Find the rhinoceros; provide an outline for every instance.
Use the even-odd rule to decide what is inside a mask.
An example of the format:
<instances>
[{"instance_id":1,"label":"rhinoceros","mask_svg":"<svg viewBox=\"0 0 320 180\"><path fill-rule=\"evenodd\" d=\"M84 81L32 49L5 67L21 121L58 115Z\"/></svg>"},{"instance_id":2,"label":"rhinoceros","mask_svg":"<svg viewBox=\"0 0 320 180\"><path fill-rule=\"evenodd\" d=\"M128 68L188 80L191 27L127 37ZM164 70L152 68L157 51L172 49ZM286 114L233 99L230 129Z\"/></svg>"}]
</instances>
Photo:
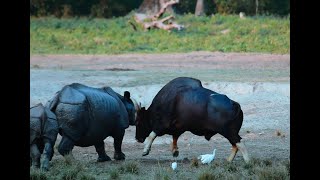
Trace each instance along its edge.
<instances>
[{"instance_id":1,"label":"rhinoceros","mask_svg":"<svg viewBox=\"0 0 320 180\"><path fill-rule=\"evenodd\" d=\"M44 170L49 170L49 162L52 158L54 153L54 149L53 149L58 133L58 124L56 120L56 116L47 108L44 107L42 103L40 103L30 108L30 151L31 165L37 168L40 168ZM40 165L41 154L43 154L43 159Z\"/></svg>"},{"instance_id":2,"label":"rhinoceros","mask_svg":"<svg viewBox=\"0 0 320 180\"><path fill-rule=\"evenodd\" d=\"M68 154L72 154L72 150L74 146L86 147L90 146L94 146L98 155L98 162L110 161L112 159L106 154L104 144L104 138L111 136L114 140L114 160L125 160L125 154L121 151L122 141L127 127L135 124L135 114L136 112L135 105L130 97L130 92L125 91L123 96L115 92L112 88L108 87L96 88L77 83L75 83L64 86L61 91L58 91L55 96L45 105L56 115L59 127L59 133L62 137L57 151L64 156Z\"/></svg>"}]
</instances>

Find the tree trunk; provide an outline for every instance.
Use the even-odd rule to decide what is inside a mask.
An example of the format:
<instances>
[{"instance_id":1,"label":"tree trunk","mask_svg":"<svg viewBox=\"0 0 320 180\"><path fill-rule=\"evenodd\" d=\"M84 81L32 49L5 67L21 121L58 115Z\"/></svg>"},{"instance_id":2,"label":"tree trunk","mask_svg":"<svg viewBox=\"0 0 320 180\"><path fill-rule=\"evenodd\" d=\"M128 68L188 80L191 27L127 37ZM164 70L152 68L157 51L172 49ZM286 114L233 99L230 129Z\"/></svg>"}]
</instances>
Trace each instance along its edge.
<instances>
[{"instance_id":1,"label":"tree trunk","mask_svg":"<svg viewBox=\"0 0 320 180\"><path fill-rule=\"evenodd\" d=\"M258 15L258 12L259 2L260 1L256 0L256 15Z\"/></svg>"},{"instance_id":2,"label":"tree trunk","mask_svg":"<svg viewBox=\"0 0 320 180\"><path fill-rule=\"evenodd\" d=\"M197 0L195 11L195 15L198 16L200 16L204 14L204 0Z\"/></svg>"},{"instance_id":3,"label":"tree trunk","mask_svg":"<svg viewBox=\"0 0 320 180\"><path fill-rule=\"evenodd\" d=\"M160 9L161 9L163 4L166 2L168 2L168 0L144 0L140 6L138 10L138 13L148 14L149 15L158 13ZM171 6L166 9L166 12L173 13L173 10Z\"/></svg>"}]
</instances>

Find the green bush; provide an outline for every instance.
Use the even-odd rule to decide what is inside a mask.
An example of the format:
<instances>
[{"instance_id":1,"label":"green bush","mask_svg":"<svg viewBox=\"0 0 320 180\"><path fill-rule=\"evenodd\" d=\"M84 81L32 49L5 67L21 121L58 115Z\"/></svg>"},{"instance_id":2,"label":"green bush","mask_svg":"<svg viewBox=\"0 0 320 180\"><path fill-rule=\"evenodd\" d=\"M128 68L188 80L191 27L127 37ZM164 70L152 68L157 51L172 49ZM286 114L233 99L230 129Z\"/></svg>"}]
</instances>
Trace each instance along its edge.
<instances>
[{"instance_id":1,"label":"green bush","mask_svg":"<svg viewBox=\"0 0 320 180\"><path fill-rule=\"evenodd\" d=\"M65 17L88 16L110 18L114 16L123 16L125 15L134 9L138 8L142 1L143 0L134 0L136 1L128 0L70 0L30 0L30 15L39 17L48 16L52 15L58 17Z\"/></svg>"},{"instance_id":2,"label":"green bush","mask_svg":"<svg viewBox=\"0 0 320 180\"><path fill-rule=\"evenodd\" d=\"M224 14L238 14L239 12L243 12L248 15L252 15L256 14L256 0L214 0L215 4L217 12L217 13ZM265 14L269 15L272 14L284 16L288 15L290 12L290 1L288 0L258 0L259 5L258 6L258 14Z\"/></svg>"}]
</instances>

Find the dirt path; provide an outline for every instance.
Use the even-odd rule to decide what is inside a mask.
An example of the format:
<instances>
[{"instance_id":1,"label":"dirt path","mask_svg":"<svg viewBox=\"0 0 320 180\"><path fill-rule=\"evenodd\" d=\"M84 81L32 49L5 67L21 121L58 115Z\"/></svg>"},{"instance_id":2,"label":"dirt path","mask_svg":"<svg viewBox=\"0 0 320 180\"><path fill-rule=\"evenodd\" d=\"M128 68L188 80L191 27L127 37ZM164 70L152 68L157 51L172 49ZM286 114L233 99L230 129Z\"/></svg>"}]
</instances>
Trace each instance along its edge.
<instances>
[{"instance_id":1,"label":"dirt path","mask_svg":"<svg viewBox=\"0 0 320 180\"><path fill-rule=\"evenodd\" d=\"M172 54L148 54L112 55L47 55L31 56L30 63L31 78L30 76L30 106L40 102L44 103L65 85L76 82L96 87L110 86L120 93L129 90L134 98L141 102L143 106L148 107L156 94L165 83L178 76L190 76L200 79L205 87L227 95L241 104L244 112L244 122L240 134L245 141L252 157L265 158L288 159L290 152L290 55L253 54L194 52L196 53ZM219 135L214 136L209 142L203 138L187 132L179 138L178 144L180 152L179 159L191 158L203 153L210 153L213 148L217 148L217 158L224 158L229 155L231 146L227 140ZM126 130L123 145L123 150L128 159L142 159L147 160L172 159L170 150L171 137L166 135L156 138L149 156L141 157L143 146L134 140L135 128L131 127ZM73 152L77 159L95 161L97 156L93 147L84 148L76 147ZM113 138L105 139L107 152L112 158L113 154ZM241 160L239 153L236 158ZM59 158L57 151L55 158ZM59 136L57 143L61 140Z\"/></svg>"}]
</instances>

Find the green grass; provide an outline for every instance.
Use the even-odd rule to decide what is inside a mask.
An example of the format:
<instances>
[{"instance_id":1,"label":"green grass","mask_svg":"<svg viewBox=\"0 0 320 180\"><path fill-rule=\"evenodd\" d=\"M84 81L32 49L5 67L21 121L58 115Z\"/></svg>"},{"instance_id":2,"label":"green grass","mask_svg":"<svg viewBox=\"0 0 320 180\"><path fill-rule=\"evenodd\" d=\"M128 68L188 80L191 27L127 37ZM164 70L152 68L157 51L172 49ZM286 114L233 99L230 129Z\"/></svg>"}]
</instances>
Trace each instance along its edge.
<instances>
[{"instance_id":1,"label":"green grass","mask_svg":"<svg viewBox=\"0 0 320 180\"><path fill-rule=\"evenodd\" d=\"M151 162L143 162L130 160L120 161L115 161L103 163L87 162L78 161L71 164L67 164L61 159L56 159L51 162L52 166L48 172L43 172L36 169L30 169L30 179L37 180L44 180L61 179L65 180L80 179L86 180L101 179L122 179L147 180L151 179L158 180L183 179L202 180L223 179L260 179L265 180L270 179L285 180L290 179L290 160L268 159L259 159L253 158L249 164L244 163L244 161L234 161L231 163L221 159L217 159L209 165L205 165L199 164L198 166L194 166L194 161L188 161L186 162L178 161L178 167L176 172L171 169L171 162L167 161Z\"/></svg>"},{"instance_id":2,"label":"green grass","mask_svg":"<svg viewBox=\"0 0 320 180\"><path fill-rule=\"evenodd\" d=\"M176 17L177 22L186 26L186 29L179 31L174 30L169 32L163 30L155 29L146 32L140 29L135 32L128 22L133 20L131 15L123 17L110 19L77 18L69 19L59 19L50 17L46 18L30 18L30 54L105 54L140 53L162 53L179 52L202 51L241 52L259 52L285 54L290 53L290 19L269 16L249 17L242 19L235 15L229 15L227 16L219 15L204 17L197 17L190 14Z\"/></svg>"}]
</instances>

